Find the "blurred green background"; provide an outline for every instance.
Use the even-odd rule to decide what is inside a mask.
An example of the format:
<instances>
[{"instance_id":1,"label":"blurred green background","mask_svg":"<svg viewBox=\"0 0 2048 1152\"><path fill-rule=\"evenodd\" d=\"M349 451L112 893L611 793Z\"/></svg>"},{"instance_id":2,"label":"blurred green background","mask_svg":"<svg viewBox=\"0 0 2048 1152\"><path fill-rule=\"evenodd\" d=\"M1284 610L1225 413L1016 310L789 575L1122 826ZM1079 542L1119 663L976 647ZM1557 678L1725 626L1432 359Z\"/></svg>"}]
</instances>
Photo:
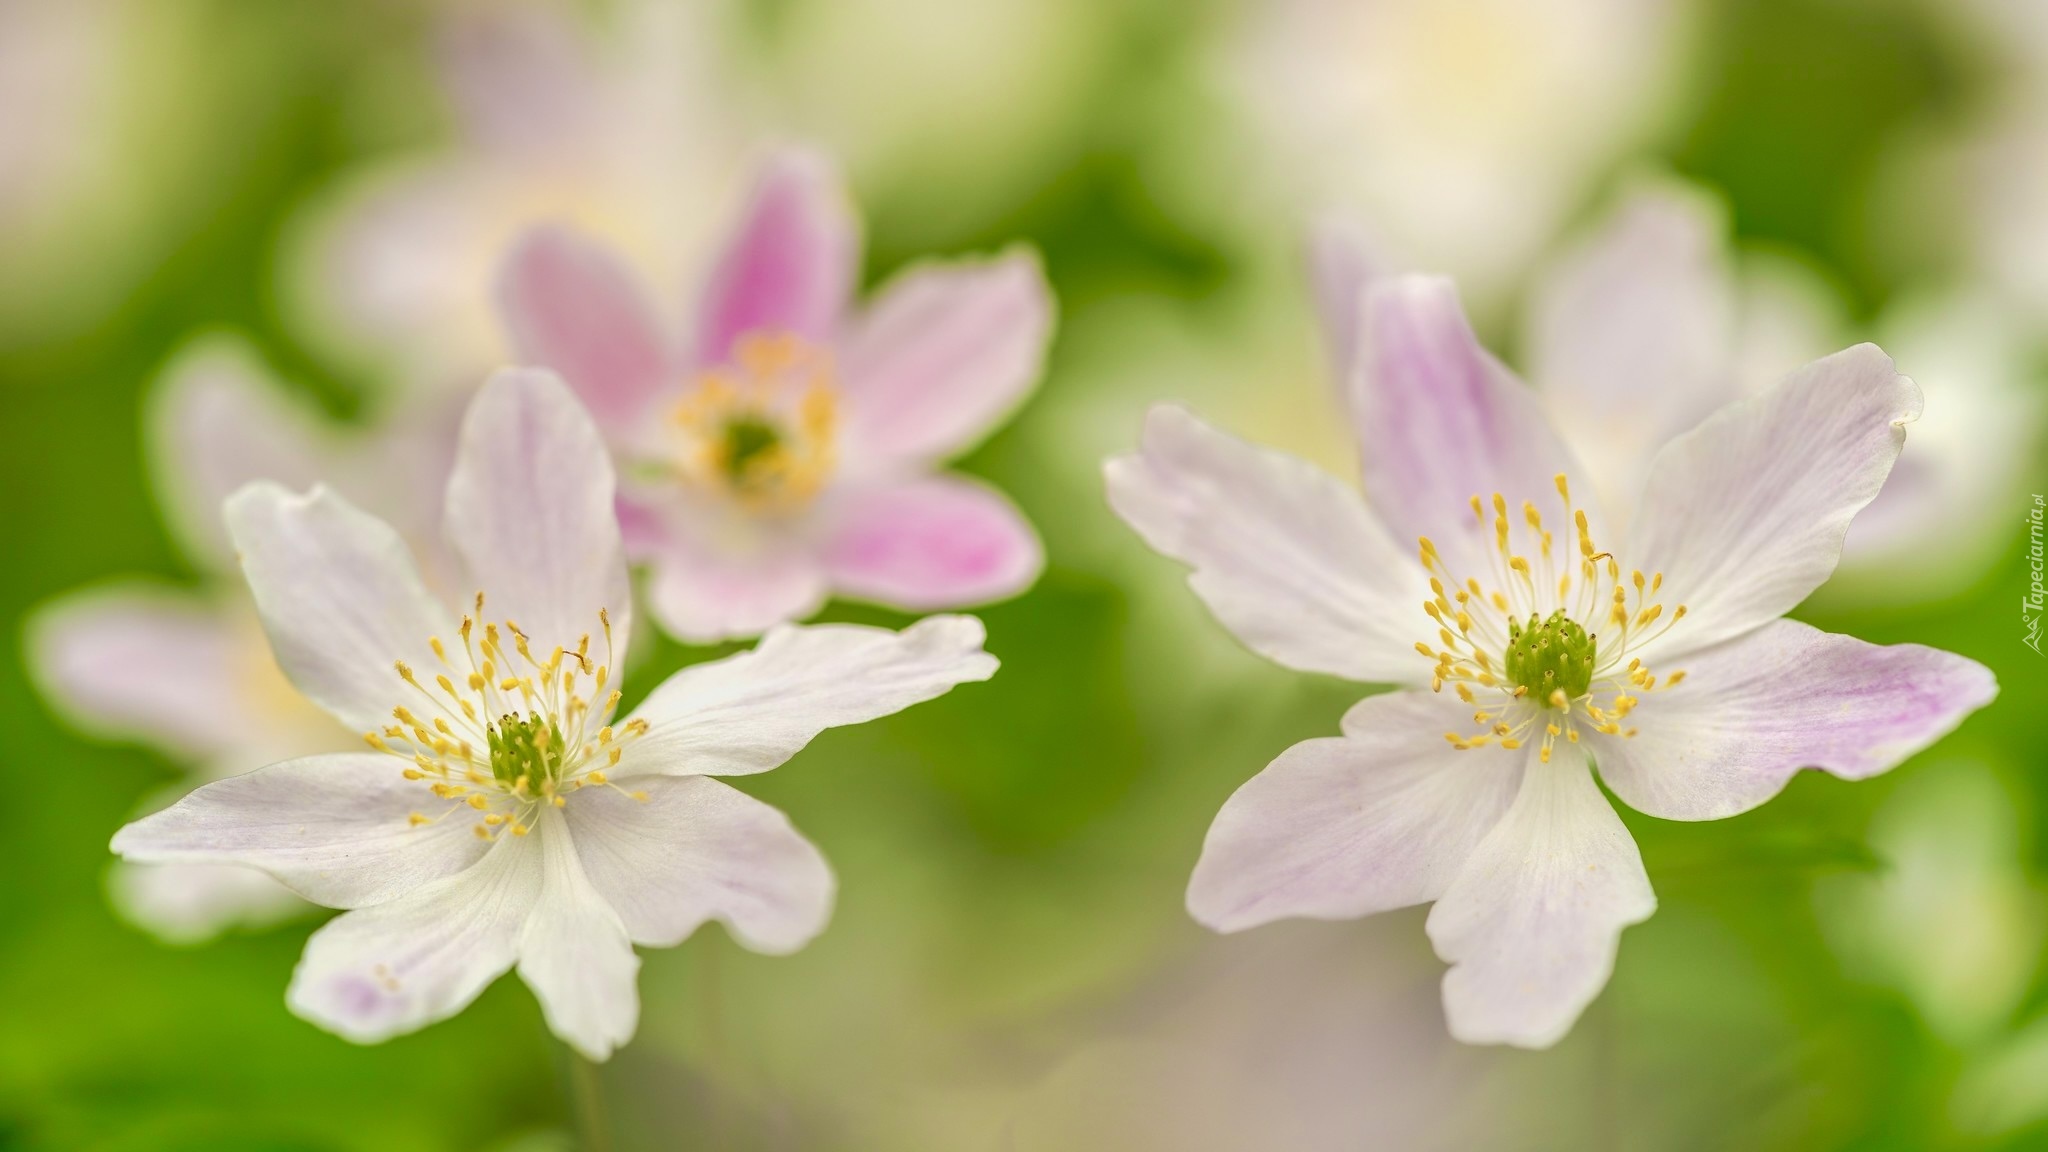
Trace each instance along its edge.
<instances>
[{"instance_id":1,"label":"blurred green background","mask_svg":"<svg viewBox=\"0 0 2048 1152\"><path fill-rule=\"evenodd\" d=\"M1613 982L1568 1040L1547 1053L1465 1050L1444 1038L1420 908L1356 924L1285 924L1219 940L1186 920L1180 896L1209 820L1228 793L1293 741L1330 733L1360 688L1279 670L1238 649L1102 504L1096 461L1133 443L1144 403L1179 396L1235 431L1316 452L1335 423L1300 265L1300 228L1312 209L1407 203L1326 180L1327 139L1377 131L1371 116L1292 149L1288 135L1348 99L1309 91L1274 30L1317 6L1163 0L757 0L692 8L671 58L702 118L741 144L801 135L844 156L868 222L870 283L915 257L1029 241L1041 249L1062 311L1047 375L1031 407L963 465L1011 492L1046 537L1051 567L1032 593L983 612L1002 674L882 723L829 733L785 768L739 785L786 810L840 873L841 901L827 934L793 958L752 956L712 926L678 949L645 954L642 1031L596 1084L616 1148L2024 1148L2048 1146L2048 985L2043 979L2048 667L2019 641L2027 503L2048 481L2033 439L1993 492L1991 549L1930 591L1822 593L1800 616L1873 641L1940 645L1990 665L2004 694L1953 736L1885 778L1854 785L1809 772L1764 809L1714 824L1671 824L1626 812L1662 906L1625 937ZM468 148L441 55L453 24L491 17L490 6L242 0L0 0L0 464L8 537L0 604L9 635L52 596L117 577L202 580L166 531L151 485L141 399L168 359L200 331L243 332L290 385L348 422L429 372L321 316L308 235L362 172ZM1525 198L1547 205L1483 248L1436 248L1417 224L1410 259L1462 274L1482 333L1514 359L1519 301L1534 271L1644 170L1678 175L1725 196L1737 246L1817 276L1857 332L1918 291L1967 287L2012 314L2019 393L2041 397L2048 312L2010 266L2048 214L2028 175L2048 145L2048 6L1896 0L1559 1L1556 20L1612 30L1653 13L1657 28L1614 48L1621 77L1585 98L1631 123L1558 102L1553 123L1509 122L1507 159L1445 167L1500 183L1481 231ZM0 662L6 781L0 823L0 1148L410 1150L567 1146L578 1109L530 994L507 978L457 1019L372 1049L348 1045L285 1012L282 993L310 921L172 948L117 920L104 896L108 836L182 766L150 749L88 740L64 726L14 657ZM1418 124L1398 161L1503 113L1496 66L1442 29L1421 34L1411 96L1384 115ZM640 5L581 3L559 14L597 45L617 44ZM630 695L709 653L662 642L629 682ZM837 604L828 617L901 624L901 618Z\"/></svg>"}]
</instances>

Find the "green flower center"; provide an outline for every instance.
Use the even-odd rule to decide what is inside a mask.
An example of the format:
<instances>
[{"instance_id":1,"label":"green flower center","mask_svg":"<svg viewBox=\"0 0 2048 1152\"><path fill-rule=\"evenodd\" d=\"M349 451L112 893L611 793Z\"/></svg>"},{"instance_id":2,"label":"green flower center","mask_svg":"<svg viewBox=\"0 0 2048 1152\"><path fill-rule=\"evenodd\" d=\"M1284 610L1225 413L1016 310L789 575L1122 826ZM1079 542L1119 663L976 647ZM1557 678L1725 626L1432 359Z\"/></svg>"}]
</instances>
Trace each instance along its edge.
<instances>
[{"instance_id":1,"label":"green flower center","mask_svg":"<svg viewBox=\"0 0 2048 1152\"><path fill-rule=\"evenodd\" d=\"M1553 699L1561 689L1564 701L1576 700L1588 692L1595 667L1597 639L1559 610L1542 620L1532 613L1526 624L1510 619L1509 640L1505 654L1505 670L1508 681L1527 690L1527 699L1547 707L1554 707Z\"/></svg>"},{"instance_id":2,"label":"green flower center","mask_svg":"<svg viewBox=\"0 0 2048 1152\"><path fill-rule=\"evenodd\" d=\"M547 782L560 783L566 746L562 732L552 719L530 712L525 719L508 713L486 729L491 769L496 781L513 788L524 777L527 792L538 794Z\"/></svg>"},{"instance_id":3,"label":"green flower center","mask_svg":"<svg viewBox=\"0 0 2048 1152\"><path fill-rule=\"evenodd\" d=\"M737 487L745 488L752 481L761 465L772 465L783 444L783 434L778 426L766 419L750 414L733 417L725 424L720 449L721 470L727 479Z\"/></svg>"}]
</instances>

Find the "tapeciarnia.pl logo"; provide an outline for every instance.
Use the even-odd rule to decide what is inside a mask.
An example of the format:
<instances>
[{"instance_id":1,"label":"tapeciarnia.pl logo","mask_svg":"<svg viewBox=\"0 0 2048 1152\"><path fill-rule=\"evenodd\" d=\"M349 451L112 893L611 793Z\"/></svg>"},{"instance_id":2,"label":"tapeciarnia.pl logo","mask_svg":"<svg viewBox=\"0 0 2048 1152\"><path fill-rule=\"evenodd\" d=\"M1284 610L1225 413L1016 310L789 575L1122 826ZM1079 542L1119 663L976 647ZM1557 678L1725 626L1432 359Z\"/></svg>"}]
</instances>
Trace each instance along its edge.
<instances>
[{"instance_id":1,"label":"tapeciarnia.pl logo","mask_svg":"<svg viewBox=\"0 0 2048 1152\"><path fill-rule=\"evenodd\" d=\"M2022 620L2024 630L2023 643L2042 656L2044 608L2048 608L2048 588L2044 588L2044 498L2042 494L2033 494L2028 516L2029 534L2028 562L2030 573L2030 582L2027 594L2023 600Z\"/></svg>"}]
</instances>

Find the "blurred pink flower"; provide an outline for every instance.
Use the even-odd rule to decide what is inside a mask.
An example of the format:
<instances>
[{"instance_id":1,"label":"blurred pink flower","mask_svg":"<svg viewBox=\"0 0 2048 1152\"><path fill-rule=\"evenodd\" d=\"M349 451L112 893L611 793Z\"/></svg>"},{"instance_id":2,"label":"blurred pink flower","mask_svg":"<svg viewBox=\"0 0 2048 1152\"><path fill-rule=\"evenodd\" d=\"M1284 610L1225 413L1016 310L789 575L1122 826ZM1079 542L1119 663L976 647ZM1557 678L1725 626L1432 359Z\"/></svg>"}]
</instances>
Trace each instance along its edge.
<instances>
[{"instance_id":1,"label":"blurred pink flower","mask_svg":"<svg viewBox=\"0 0 2048 1152\"><path fill-rule=\"evenodd\" d=\"M45 697L83 731L149 745L192 767L192 784L234 776L272 762L289 750L355 747L354 737L301 697L279 673L262 639L252 606L234 578L235 556L219 522L222 500L239 485L261 477L302 484L322 478L386 513L413 539L430 538L437 510L416 500L422 484L432 491L445 469L452 428L431 412L409 413L371 432L345 434L283 396L254 352L233 338L213 337L194 344L167 368L150 402L149 447L164 514L187 555L209 580L196 591L131 581L70 593L38 610L28 627L28 662ZM234 925L265 924L304 907L290 892L254 870L219 866L118 864L110 878L114 901L128 919L170 941L197 942ZM155 802L175 800L180 786Z\"/></svg>"},{"instance_id":2,"label":"blurred pink flower","mask_svg":"<svg viewBox=\"0 0 2048 1152\"><path fill-rule=\"evenodd\" d=\"M822 856L774 809L710 778L763 772L780 765L823 729L884 716L995 672L974 618L934 617L899 633L857 626L776 629L753 651L683 670L655 689L631 716L613 721L632 605L609 460L596 428L553 373L511 368L491 378L468 411L446 493L447 541L470 580L460 619L429 591L398 532L321 486L301 496L268 482L248 485L228 500L226 517L273 650L294 684L372 748L289 760L210 785L118 832L113 849L132 861L256 866L314 902L350 910L312 936L288 994L294 1011L355 1041L376 1042L455 1014L515 963L556 1033L594 1060L630 1039L638 1022L635 945L672 947L714 917L752 950L794 952L825 926L835 882Z\"/></svg>"},{"instance_id":3,"label":"blurred pink flower","mask_svg":"<svg viewBox=\"0 0 2048 1152\"><path fill-rule=\"evenodd\" d=\"M1657 904L1636 848L1589 769L1635 809L1664 819L1714 820L1759 806L1808 765L1854 780L1882 772L1943 735L1997 692L1991 672L1969 659L1914 645L1879 647L1780 618L1830 576L1852 517L1877 494L1921 405L1919 391L1871 344L1811 363L1762 394L1724 407L1659 451L1625 542L1570 492L1581 471L1526 387L1477 344L1448 281L1400 276L1371 284L1343 335L1366 500L1307 464L1233 440L1173 406L1151 412L1140 453L1107 463L1110 503L1155 549L1191 565L1194 590L1246 645L1286 666L1408 688L1362 701L1344 717L1342 736L1295 745L1228 800L1210 831L1187 894L1191 914L1217 931L1236 931L1285 917L1346 918L1434 900L1427 933L1445 961L1444 1002L1451 1033L1464 1041L1546 1047L1561 1038L1609 978L1623 927L1647 919Z\"/></svg>"},{"instance_id":4,"label":"blurred pink flower","mask_svg":"<svg viewBox=\"0 0 2048 1152\"><path fill-rule=\"evenodd\" d=\"M709 279L688 340L673 339L634 280L607 251L563 227L536 230L515 249L501 281L502 304L522 360L557 369L592 410L623 466L621 511L630 551L654 569L648 596L663 628L690 642L745 636L813 612L834 592L912 612L1001 600L1030 586L1042 566L1041 545L1007 498L967 477L937 472L936 464L969 448L1019 404L1038 381L1052 320L1051 298L1034 255L1020 249L989 259L918 265L898 275L859 313L849 308L860 261L857 227L832 167L809 152L783 151L768 157L747 210Z\"/></svg>"}]
</instances>

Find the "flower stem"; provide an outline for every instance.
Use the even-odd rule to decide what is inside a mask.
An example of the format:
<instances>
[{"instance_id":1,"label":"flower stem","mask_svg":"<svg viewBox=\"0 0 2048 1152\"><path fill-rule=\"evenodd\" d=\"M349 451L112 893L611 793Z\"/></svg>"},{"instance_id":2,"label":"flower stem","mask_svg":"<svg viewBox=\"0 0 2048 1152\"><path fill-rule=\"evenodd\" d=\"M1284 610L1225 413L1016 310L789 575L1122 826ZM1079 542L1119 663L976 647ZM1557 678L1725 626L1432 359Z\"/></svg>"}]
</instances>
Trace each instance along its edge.
<instances>
[{"instance_id":1,"label":"flower stem","mask_svg":"<svg viewBox=\"0 0 2048 1152\"><path fill-rule=\"evenodd\" d=\"M599 1067L565 1044L559 1044L567 1079L567 1094L573 1116L577 1150L581 1152L608 1152L611 1147Z\"/></svg>"}]
</instances>

